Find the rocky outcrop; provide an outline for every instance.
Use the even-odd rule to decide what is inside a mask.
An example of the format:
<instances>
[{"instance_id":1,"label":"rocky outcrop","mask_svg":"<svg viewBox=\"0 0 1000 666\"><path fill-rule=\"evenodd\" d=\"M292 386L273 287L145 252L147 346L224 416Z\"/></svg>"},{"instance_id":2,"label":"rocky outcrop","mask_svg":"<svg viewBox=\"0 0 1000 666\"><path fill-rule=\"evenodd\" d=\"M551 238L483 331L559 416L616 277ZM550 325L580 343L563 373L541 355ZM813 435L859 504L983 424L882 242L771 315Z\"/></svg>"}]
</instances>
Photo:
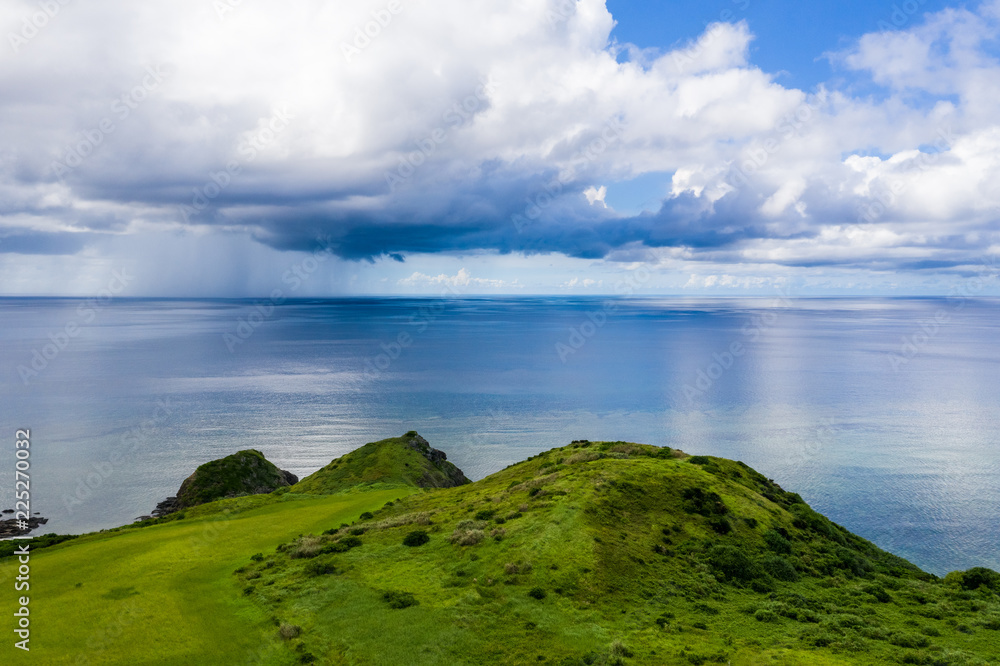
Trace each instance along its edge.
<instances>
[{"instance_id":1,"label":"rocky outcrop","mask_svg":"<svg viewBox=\"0 0 1000 666\"><path fill-rule=\"evenodd\" d=\"M455 486L467 484L471 482L458 467L448 461L445 452L431 447L428 441L413 430L404 435L407 446L421 454L436 468L447 477L450 482L446 486ZM430 475L427 475L426 483L417 483L425 487L432 486L439 486L439 484L431 482Z\"/></svg>"},{"instance_id":2,"label":"rocky outcrop","mask_svg":"<svg viewBox=\"0 0 1000 666\"><path fill-rule=\"evenodd\" d=\"M190 507L225 498L249 495L271 493L279 488L291 486L298 481L296 475L278 468L267 460L260 452L252 449L241 451L228 457L202 464L193 474L183 481L176 495L158 503L152 515L159 517Z\"/></svg>"},{"instance_id":3,"label":"rocky outcrop","mask_svg":"<svg viewBox=\"0 0 1000 666\"><path fill-rule=\"evenodd\" d=\"M33 516L24 521L15 519L0 520L0 538L8 538L26 535L38 527L47 523L49 519ZM13 513L13 511L6 511L3 513ZM21 526L23 522L24 527Z\"/></svg>"}]
</instances>

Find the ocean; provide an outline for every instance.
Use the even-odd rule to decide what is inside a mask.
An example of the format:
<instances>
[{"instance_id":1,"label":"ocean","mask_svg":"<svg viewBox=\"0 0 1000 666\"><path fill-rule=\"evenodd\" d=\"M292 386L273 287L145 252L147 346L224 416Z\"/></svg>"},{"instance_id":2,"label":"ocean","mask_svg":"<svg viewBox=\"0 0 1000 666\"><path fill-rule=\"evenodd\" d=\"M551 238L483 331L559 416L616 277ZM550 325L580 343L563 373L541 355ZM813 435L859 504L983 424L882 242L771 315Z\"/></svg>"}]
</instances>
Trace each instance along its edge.
<instances>
[{"instance_id":1,"label":"ocean","mask_svg":"<svg viewBox=\"0 0 1000 666\"><path fill-rule=\"evenodd\" d=\"M475 480L545 449L578 439L635 441L742 460L803 498L834 521L936 574L979 565L1000 569L996 537L1000 532L1000 403L1000 301L961 299L740 299L506 297L429 299L389 298L271 302L264 300L70 299L0 298L0 431L9 443L0 448L0 475L13 487L15 429L31 429L31 507L50 520L39 532L77 533L118 526L149 512L201 463L252 447L300 478L364 443L417 430ZM12 490L0 508L14 508Z\"/></svg>"}]
</instances>

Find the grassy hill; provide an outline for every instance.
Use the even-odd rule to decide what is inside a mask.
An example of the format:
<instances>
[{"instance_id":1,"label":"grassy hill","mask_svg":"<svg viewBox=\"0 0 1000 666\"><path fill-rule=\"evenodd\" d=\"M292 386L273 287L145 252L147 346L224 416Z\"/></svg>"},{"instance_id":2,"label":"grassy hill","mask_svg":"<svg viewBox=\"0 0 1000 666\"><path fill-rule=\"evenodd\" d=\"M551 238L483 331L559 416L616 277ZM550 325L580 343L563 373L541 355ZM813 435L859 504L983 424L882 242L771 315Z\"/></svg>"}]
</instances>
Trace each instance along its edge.
<instances>
[{"instance_id":1,"label":"grassy hill","mask_svg":"<svg viewBox=\"0 0 1000 666\"><path fill-rule=\"evenodd\" d=\"M187 508L229 497L268 493L297 481L294 475L279 469L265 458L259 451L249 449L199 466L193 474L183 481L176 497L170 504L172 510Z\"/></svg>"},{"instance_id":2,"label":"grassy hill","mask_svg":"<svg viewBox=\"0 0 1000 666\"><path fill-rule=\"evenodd\" d=\"M814 513L802 500L741 463L635 444L579 442L546 452L475 483L423 491L411 467L382 458L387 451L429 458L409 445L416 433L342 457L340 465L273 494L225 500L190 509L161 524L90 535L41 550L32 556L34 655L0 647L5 663L319 664L981 664L1000 663L1000 576L984 569L935 578ZM0 579L13 574L13 561L0 563ZM386 488L370 469L390 471ZM0 612L14 611L9 594L0 601ZM339 488L351 491L324 496L311 494Z\"/></svg>"},{"instance_id":3,"label":"grassy hill","mask_svg":"<svg viewBox=\"0 0 1000 666\"><path fill-rule=\"evenodd\" d=\"M413 430L403 436L370 443L333 461L328 465L302 480L292 488L292 492L308 494L328 494L362 486L436 488L444 488L471 483L455 465L447 461L445 453L431 447L427 441Z\"/></svg>"},{"instance_id":4,"label":"grassy hill","mask_svg":"<svg viewBox=\"0 0 1000 666\"><path fill-rule=\"evenodd\" d=\"M811 510L801 499L741 463L633 444L579 442L541 454L469 486L404 498L351 525L295 539L237 570L238 586L268 609L293 654L322 663L421 664L543 663L564 664L659 663L810 664L866 663L987 664L1000 659L1000 579L983 572L956 574L945 582L878 548Z\"/></svg>"}]
</instances>

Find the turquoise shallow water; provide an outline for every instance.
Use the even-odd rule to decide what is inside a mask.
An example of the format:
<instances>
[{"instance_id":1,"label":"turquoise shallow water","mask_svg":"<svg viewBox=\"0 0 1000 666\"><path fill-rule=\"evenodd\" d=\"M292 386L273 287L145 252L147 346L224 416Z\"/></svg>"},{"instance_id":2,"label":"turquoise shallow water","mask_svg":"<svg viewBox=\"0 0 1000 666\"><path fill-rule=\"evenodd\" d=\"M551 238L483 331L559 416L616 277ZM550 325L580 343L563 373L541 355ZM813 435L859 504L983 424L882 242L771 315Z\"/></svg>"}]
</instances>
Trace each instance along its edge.
<instances>
[{"instance_id":1,"label":"turquoise shallow water","mask_svg":"<svg viewBox=\"0 0 1000 666\"><path fill-rule=\"evenodd\" d=\"M481 299L368 299L292 302L277 306L255 301L122 300L103 305L68 299L0 299L0 426L12 444L0 454L1 473L12 480L14 429L31 427L33 508L51 519L46 531L75 532L119 525L149 511L202 462L251 446L301 477L365 442L417 429L475 479L545 449L580 438L640 441L743 460L802 496L835 521L935 573L980 565L1000 569L995 535L1000 533L1000 352L997 345L1000 302L921 299L702 300L658 299L485 298Z\"/></svg>"}]
</instances>

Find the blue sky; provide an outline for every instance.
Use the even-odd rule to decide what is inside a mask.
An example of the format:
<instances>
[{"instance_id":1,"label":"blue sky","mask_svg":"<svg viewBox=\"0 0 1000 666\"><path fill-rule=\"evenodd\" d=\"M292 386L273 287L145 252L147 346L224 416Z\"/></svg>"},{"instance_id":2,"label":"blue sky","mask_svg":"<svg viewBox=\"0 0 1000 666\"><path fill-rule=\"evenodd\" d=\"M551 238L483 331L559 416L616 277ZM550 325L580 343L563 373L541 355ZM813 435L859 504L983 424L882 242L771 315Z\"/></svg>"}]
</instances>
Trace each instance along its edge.
<instances>
[{"instance_id":1,"label":"blue sky","mask_svg":"<svg viewBox=\"0 0 1000 666\"><path fill-rule=\"evenodd\" d=\"M670 2L636 2L625 0L613 0L606 4L618 23L611 36L622 43L631 43L643 48L665 49L689 41L704 30L706 22L746 20L755 36L750 59L764 71L783 74L777 79L781 84L809 90L844 73L838 68L834 68L823 54L847 48L861 35L880 30L882 26L905 28L921 20L924 13L962 5L938 0L914 1L911 6L903 2L874 2L863 0L817 0L810 2L795 2L788 0L716 0L712 2L693 0L678 0ZM901 6L918 9L908 13Z\"/></svg>"},{"instance_id":2,"label":"blue sky","mask_svg":"<svg viewBox=\"0 0 1000 666\"><path fill-rule=\"evenodd\" d=\"M1000 243L1000 77L1000 0L796 3L777 0L634 2L591 0L435 0L367 0L355 3L136 3L108 0L62 6L42 17L32 0L11 0L0 8L5 50L0 58L0 295L98 294L121 270L129 273L128 295L223 296L401 294L771 294L784 288L815 295L944 294L976 284L979 294L998 294L992 273Z\"/></svg>"}]
</instances>

